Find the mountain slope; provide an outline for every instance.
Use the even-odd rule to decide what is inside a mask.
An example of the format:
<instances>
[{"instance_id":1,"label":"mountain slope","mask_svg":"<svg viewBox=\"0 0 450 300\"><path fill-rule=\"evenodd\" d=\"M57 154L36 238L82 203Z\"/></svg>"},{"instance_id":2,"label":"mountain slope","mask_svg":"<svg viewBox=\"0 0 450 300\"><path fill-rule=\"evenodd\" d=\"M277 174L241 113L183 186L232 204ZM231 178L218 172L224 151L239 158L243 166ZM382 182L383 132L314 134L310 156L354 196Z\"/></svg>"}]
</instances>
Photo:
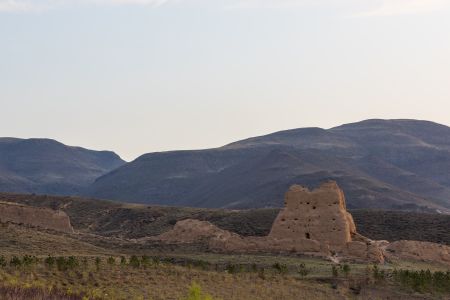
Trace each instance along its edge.
<instances>
[{"instance_id":1,"label":"mountain slope","mask_svg":"<svg viewBox=\"0 0 450 300\"><path fill-rule=\"evenodd\" d=\"M113 152L105 151L95 151L77 147L70 147L53 140L47 139L28 139L0 138L0 191L7 192L19 192L49 194L76 194L89 185L98 177L122 165L125 162Z\"/></svg>"},{"instance_id":2,"label":"mountain slope","mask_svg":"<svg viewBox=\"0 0 450 300\"><path fill-rule=\"evenodd\" d=\"M97 179L87 192L88 196L143 203L207 207L217 207L240 208L281 206L284 192L292 182L314 187L324 180L334 179L345 189L349 208L376 208L415 209L419 207L427 207L444 210L450 207L450 128L433 122L410 120L368 120L362 122L344 125L327 130L318 128L303 128L284 131L240 141L218 148L192 151L177 151L147 154Z\"/></svg>"}]
</instances>

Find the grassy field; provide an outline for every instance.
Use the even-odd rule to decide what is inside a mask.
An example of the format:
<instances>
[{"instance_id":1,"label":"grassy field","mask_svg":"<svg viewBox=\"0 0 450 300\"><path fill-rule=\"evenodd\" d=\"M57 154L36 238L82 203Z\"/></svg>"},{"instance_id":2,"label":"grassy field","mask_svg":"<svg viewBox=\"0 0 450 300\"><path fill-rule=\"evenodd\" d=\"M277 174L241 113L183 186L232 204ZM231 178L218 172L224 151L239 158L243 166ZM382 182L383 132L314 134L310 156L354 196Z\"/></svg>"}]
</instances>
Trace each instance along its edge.
<instances>
[{"instance_id":1,"label":"grassy field","mask_svg":"<svg viewBox=\"0 0 450 300\"><path fill-rule=\"evenodd\" d=\"M293 259L277 257L227 256L198 255L190 257L191 261L185 261L184 265L175 264L161 258L141 257L35 257L4 257L4 263L0 268L0 296L4 299L67 299L185 299L193 300L202 299L364 299L371 297L375 299L414 299L422 299L440 297L445 297L445 293L437 294L424 293L419 296L413 294L405 288L402 292L387 276L390 267L386 267L384 278L375 278L373 266L359 265L348 265L349 271L345 272L342 266L336 267L337 273L333 275L331 264L316 259ZM190 293L199 296L189 298ZM270 266L266 266L274 261L278 262ZM29 298L32 293L34 298Z\"/></svg>"},{"instance_id":2,"label":"grassy field","mask_svg":"<svg viewBox=\"0 0 450 300\"><path fill-rule=\"evenodd\" d=\"M261 279L257 273L250 273L235 275L224 272L206 271L199 269L163 264L141 267L101 265L97 268L96 264L91 262L67 271L60 271L56 268L50 269L46 266L41 265L25 268L25 267L3 270L1 274L2 280L6 286L12 287L19 286L23 288L34 288L46 290L63 292L67 295L90 299L180 299L187 298L189 288L194 282L200 285L206 294L210 295L215 299L298 299L298 297L316 299L338 296L338 292L322 284L301 282L290 277L285 277Z\"/></svg>"},{"instance_id":3,"label":"grassy field","mask_svg":"<svg viewBox=\"0 0 450 300\"><path fill-rule=\"evenodd\" d=\"M90 299L174 299L178 300L279 299L444 299L450 299L450 277L449 266L413 261L393 261L377 266L355 262L338 265L326 260L310 257L279 255L233 255L207 252L201 243L182 247L175 245L162 245L136 239L143 236L153 235L171 228L177 220L193 216L199 219L206 219L227 229L240 230L242 234L264 234L277 210L227 211L127 205L104 201L95 202L67 197L54 197L34 196L32 203L39 206L64 208L72 218L76 233L68 234L13 224L0 224L0 299L13 300L30 299L34 300L49 299L85 300ZM384 219L372 231L383 233L391 221ZM396 224L406 227L409 223L408 215L399 215ZM443 218L433 225L437 233L442 234ZM427 230L425 225L431 217L421 215L423 221L421 230ZM28 202L27 198L21 196L15 200ZM374 223L375 219L369 219L366 224ZM365 216L356 214L356 219Z\"/></svg>"},{"instance_id":4,"label":"grassy field","mask_svg":"<svg viewBox=\"0 0 450 300\"><path fill-rule=\"evenodd\" d=\"M76 235L73 236L60 233L34 229L12 224L0 224L0 255L26 255L45 255L49 254L58 255L81 255L104 254L109 254L113 252L104 248L98 247L78 239Z\"/></svg>"}]
</instances>

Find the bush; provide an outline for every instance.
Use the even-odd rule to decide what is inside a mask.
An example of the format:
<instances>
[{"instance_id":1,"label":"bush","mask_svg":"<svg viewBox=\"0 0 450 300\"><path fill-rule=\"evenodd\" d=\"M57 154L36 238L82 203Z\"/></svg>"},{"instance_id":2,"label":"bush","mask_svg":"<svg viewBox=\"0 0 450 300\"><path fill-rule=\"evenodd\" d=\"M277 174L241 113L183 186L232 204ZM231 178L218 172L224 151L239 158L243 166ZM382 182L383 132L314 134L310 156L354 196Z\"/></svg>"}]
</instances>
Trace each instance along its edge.
<instances>
[{"instance_id":1,"label":"bush","mask_svg":"<svg viewBox=\"0 0 450 300\"><path fill-rule=\"evenodd\" d=\"M203 270L209 270L210 263L206 261L200 260L196 260L198 261L194 261L194 266L195 266L202 269Z\"/></svg>"},{"instance_id":2,"label":"bush","mask_svg":"<svg viewBox=\"0 0 450 300\"><path fill-rule=\"evenodd\" d=\"M225 269L226 272L232 274L236 274L241 272L243 268L242 267L241 265L235 264L227 264L226 268Z\"/></svg>"},{"instance_id":3,"label":"bush","mask_svg":"<svg viewBox=\"0 0 450 300\"><path fill-rule=\"evenodd\" d=\"M372 271L373 275L373 277L376 281L380 281L385 279L385 274L384 270L382 270L380 271L377 265L373 265Z\"/></svg>"},{"instance_id":4,"label":"bush","mask_svg":"<svg viewBox=\"0 0 450 300\"><path fill-rule=\"evenodd\" d=\"M112 266L115 265L115 258L110 256L107 260L108 265Z\"/></svg>"},{"instance_id":5,"label":"bush","mask_svg":"<svg viewBox=\"0 0 450 300\"><path fill-rule=\"evenodd\" d=\"M66 262L68 269L73 269L79 266L79 262L78 261L74 256L70 256L67 260Z\"/></svg>"},{"instance_id":6,"label":"bush","mask_svg":"<svg viewBox=\"0 0 450 300\"><path fill-rule=\"evenodd\" d=\"M341 268L342 271L346 277L348 277L350 273L350 269L351 270L349 265L348 264L344 264Z\"/></svg>"},{"instance_id":7,"label":"bush","mask_svg":"<svg viewBox=\"0 0 450 300\"><path fill-rule=\"evenodd\" d=\"M7 262L4 256L0 256L0 267L6 267L7 263Z\"/></svg>"},{"instance_id":8,"label":"bush","mask_svg":"<svg viewBox=\"0 0 450 300\"><path fill-rule=\"evenodd\" d=\"M275 263L273 266L273 268L277 270L280 274L284 274L288 273L288 269L287 265L278 263Z\"/></svg>"},{"instance_id":9,"label":"bush","mask_svg":"<svg viewBox=\"0 0 450 300\"><path fill-rule=\"evenodd\" d=\"M53 265L54 267L56 261L54 257L50 256L48 256L44 261L44 262L49 268L53 268Z\"/></svg>"},{"instance_id":10,"label":"bush","mask_svg":"<svg viewBox=\"0 0 450 300\"><path fill-rule=\"evenodd\" d=\"M120 264L123 266L127 264L127 261L125 257L123 256L121 256L120 260Z\"/></svg>"},{"instance_id":11,"label":"bush","mask_svg":"<svg viewBox=\"0 0 450 300\"><path fill-rule=\"evenodd\" d=\"M13 256L10 260L10 265L14 267L18 267L22 265L22 261L16 256Z\"/></svg>"},{"instance_id":12,"label":"bush","mask_svg":"<svg viewBox=\"0 0 450 300\"><path fill-rule=\"evenodd\" d=\"M134 268L139 268L141 263L140 262L139 258L137 256L133 255L133 257L132 255L129 261L129 265L133 267Z\"/></svg>"},{"instance_id":13,"label":"bush","mask_svg":"<svg viewBox=\"0 0 450 300\"><path fill-rule=\"evenodd\" d=\"M251 271L256 273L257 271L258 273L258 267L254 262L251 266Z\"/></svg>"},{"instance_id":14,"label":"bush","mask_svg":"<svg viewBox=\"0 0 450 300\"><path fill-rule=\"evenodd\" d=\"M153 257L152 261L153 259L153 264L158 265L160 264L160 258L158 257Z\"/></svg>"},{"instance_id":15,"label":"bush","mask_svg":"<svg viewBox=\"0 0 450 300\"><path fill-rule=\"evenodd\" d=\"M146 267L147 266L151 265L151 261L149 257L145 255L143 255L141 259L141 262L142 266Z\"/></svg>"},{"instance_id":16,"label":"bush","mask_svg":"<svg viewBox=\"0 0 450 300\"><path fill-rule=\"evenodd\" d=\"M99 270L100 268L101 263L101 259L100 257L96 257L95 260L96 269Z\"/></svg>"},{"instance_id":17,"label":"bush","mask_svg":"<svg viewBox=\"0 0 450 300\"><path fill-rule=\"evenodd\" d=\"M23 256L22 260L22 264L25 266L30 266L35 263L37 263L37 258L34 256L24 255L26 256Z\"/></svg>"},{"instance_id":18,"label":"bush","mask_svg":"<svg viewBox=\"0 0 450 300\"><path fill-rule=\"evenodd\" d=\"M210 295L206 294L203 293L200 285L194 282L193 282L189 288L188 294L187 298L184 299L189 300L213 300L213 299Z\"/></svg>"},{"instance_id":19,"label":"bush","mask_svg":"<svg viewBox=\"0 0 450 300\"><path fill-rule=\"evenodd\" d=\"M334 277L338 277L339 274L338 269L334 264L332 267L332 276Z\"/></svg>"},{"instance_id":20,"label":"bush","mask_svg":"<svg viewBox=\"0 0 450 300\"><path fill-rule=\"evenodd\" d=\"M306 277L310 272L310 270L306 267L307 266L303 263L298 266L298 271L297 269L298 274L302 277Z\"/></svg>"},{"instance_id":21,"label":"bush","mask_svg":"<svg viewBox=\"0 0 450 300\"><path fill-rule=\"evenodd\" d=\"M89 267L88 266L88 261L87 257L83 257L81 261L82 262L82 266L85 268Z\"/></svg>"},{"instance_id":22,"label":"bush","mask_svg":"<svg viewBox=\"0 0 450 300\"><path fill-rule=\"evenodd\" d=\"M66 259L63 257L58 257L57 259L56 257L56 261L57 269L60 271L64 271L68 270L68 265Z\"/></svg>"}]
</instances>

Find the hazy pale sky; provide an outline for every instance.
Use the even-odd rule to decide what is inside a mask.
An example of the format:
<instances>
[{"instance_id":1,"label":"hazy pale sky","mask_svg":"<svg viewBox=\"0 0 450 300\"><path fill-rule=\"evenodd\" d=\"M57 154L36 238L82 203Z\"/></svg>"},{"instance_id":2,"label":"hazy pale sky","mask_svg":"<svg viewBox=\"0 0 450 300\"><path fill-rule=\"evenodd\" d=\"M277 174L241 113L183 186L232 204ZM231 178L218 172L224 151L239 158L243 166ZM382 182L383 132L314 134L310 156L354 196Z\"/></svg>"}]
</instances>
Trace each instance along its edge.
<instances>
[{"instance_id":1,"label":"hazy pale sky","mask_svg":"<svg viewBox=\"0 0 450 300\"><path fill-rule=\"evenodd\" d=\"M314 126L326 128L341 124L369 118L419 118L450 125L450 0L152 0L0 0L0 136L53 138L67 144L102 150L114 150L128 161L143 153L165 150L216 147L239 139L285 129Z\"/></svg>"}]
</instances>

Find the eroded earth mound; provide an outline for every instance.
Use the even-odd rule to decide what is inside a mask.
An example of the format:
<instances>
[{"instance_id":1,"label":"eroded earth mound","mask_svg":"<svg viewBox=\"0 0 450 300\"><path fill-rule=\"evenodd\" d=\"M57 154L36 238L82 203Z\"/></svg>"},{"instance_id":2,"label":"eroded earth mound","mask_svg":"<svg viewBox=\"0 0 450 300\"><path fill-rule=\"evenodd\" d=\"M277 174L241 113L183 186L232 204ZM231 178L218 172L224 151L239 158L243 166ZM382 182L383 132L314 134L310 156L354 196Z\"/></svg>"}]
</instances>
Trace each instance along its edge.
<instances>
[{"instance_id":1,"label":"eroded earth mound","mask_svg":"<svg viewBox=\"0 0 450 300\"><path fill-rule=\"evenodd\" d=\"M401 240L393 242L387 245L385 249L385 253L388 258L407 259L424 261L429 262L436 262L450 264L450 247L436 243L416 241Z\"/></svg>"},{"instance_id":2,"label":"eroded earth mound","mask_svg":"<svg viewBox=\"0 0 450 300\"><path fill-rule=\"evenodd\" d=\"M21 224L29 226L69 233L73 233L74 231L70 223L70 219L66 213L60 210L54 210L46 208L41 208L28 206L14 203L0 202L0 223L8 223Z\"/></svg>"}]
</instances>

